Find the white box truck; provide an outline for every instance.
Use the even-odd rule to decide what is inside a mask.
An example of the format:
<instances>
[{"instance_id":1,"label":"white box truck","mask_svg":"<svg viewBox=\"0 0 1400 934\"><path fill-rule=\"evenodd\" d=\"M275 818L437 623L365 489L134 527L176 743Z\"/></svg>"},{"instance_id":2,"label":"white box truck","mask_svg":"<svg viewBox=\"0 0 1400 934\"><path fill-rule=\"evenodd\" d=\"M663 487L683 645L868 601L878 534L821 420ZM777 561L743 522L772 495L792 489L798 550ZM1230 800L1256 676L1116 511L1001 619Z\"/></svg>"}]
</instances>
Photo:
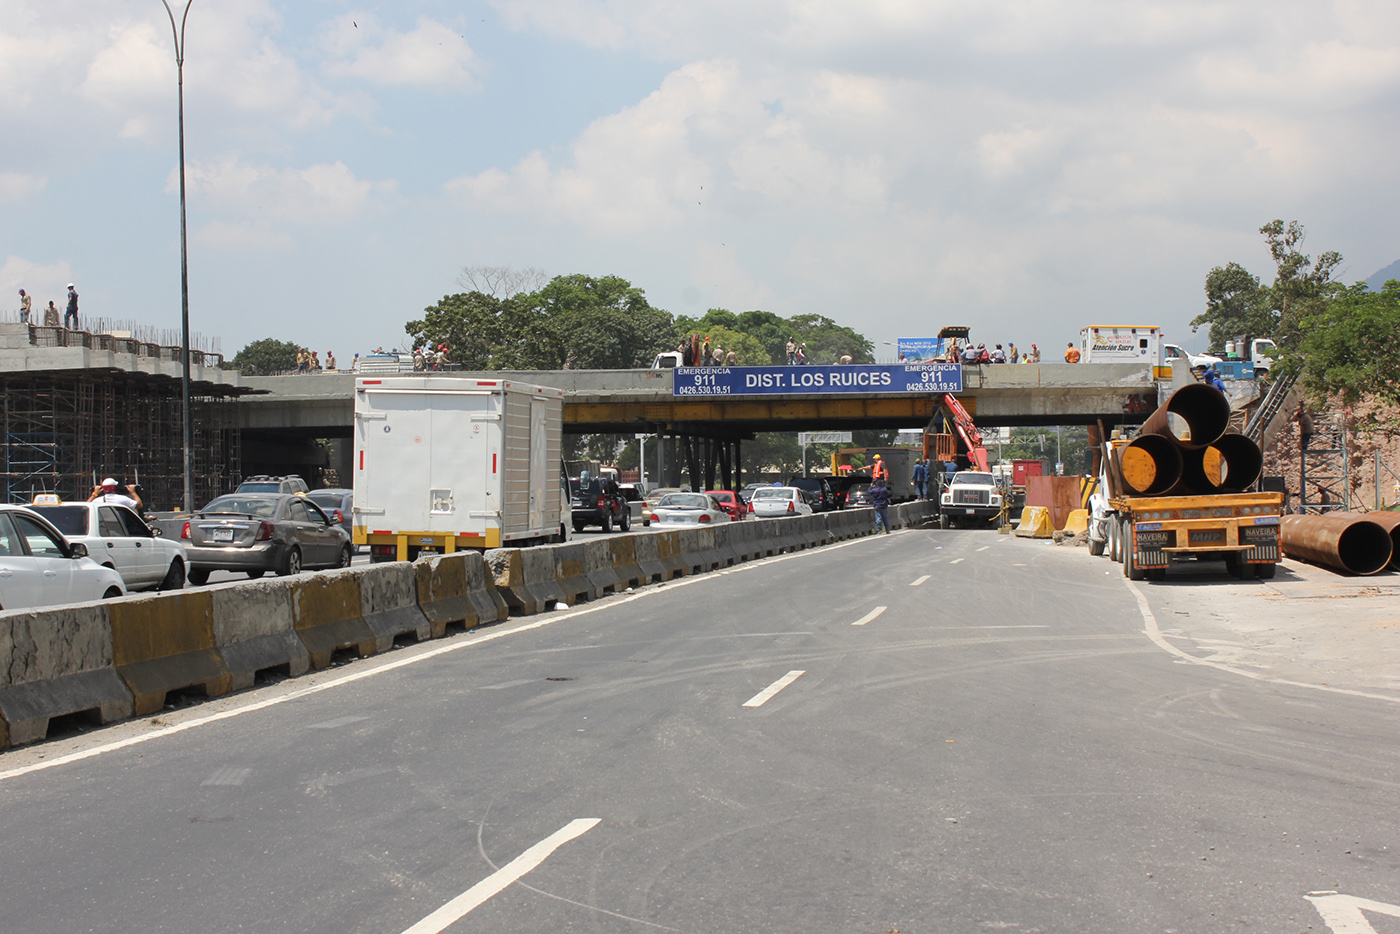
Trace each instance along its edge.
<instances>
[{"instance_id":1,"label":"white box truck","mask_svg":"<svg viewBox=\"0 0 1400 934\"><path fill-rule=\"evenodd\" d=\"M353 539L359 545L369 545L372 561L412 560L423 553L442 553L566 540L570 517L569 499L562 471L562 391L503 379L456 378L438 375L356 379L353 503Z\"/></svg>"},{"instance_id":2,"label":"white box truck","mask_svg":"<svg viewBox=\"0 0 1400 934\"><path fill-rule=\"evenodd\" d=\"M1163 365L1163 336L1160 328L1155 326L1110 326L1098 325L1081 328L1081 363L1137 362L1156 367Z\"/></svg>"}]
</instances>

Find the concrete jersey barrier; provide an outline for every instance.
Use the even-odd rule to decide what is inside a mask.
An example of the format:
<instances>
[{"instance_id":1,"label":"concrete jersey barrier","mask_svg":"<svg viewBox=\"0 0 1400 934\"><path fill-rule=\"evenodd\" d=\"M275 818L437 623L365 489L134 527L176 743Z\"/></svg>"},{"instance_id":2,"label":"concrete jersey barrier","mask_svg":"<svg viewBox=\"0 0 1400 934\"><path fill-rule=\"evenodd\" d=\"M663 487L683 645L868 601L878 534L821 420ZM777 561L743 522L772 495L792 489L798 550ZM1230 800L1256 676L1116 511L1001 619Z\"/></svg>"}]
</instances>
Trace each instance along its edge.
<instances>
[{"instance_id":1,"label":"concrete jersey barrier","mask_svg":"<svg viewBox=\"0 0 1400 934\"><path fill-rule=\"evenodd\" d=\"M309 653L302 640L297 637L293 623L292 590L288 580L276 578L219 585L206 589L212 600L212 624L215 643L231 676L231 686L234 691L252 687L259 671L278 669L293 677L303 674L311 667Z\"/></svg>"},{"instance_id":2,"label":"concrete jersey barrier","mask_svg":"<svg viewBox=\"0 0 1400 934\"><path fill-rule=\"evenodd\" d=\"M407 562L392 562L331 572L354 577L358 581L361 616L377 638L377 651L387 651L400 636L412 636L415 641L421 642L431 638L431 624L418 604L417 577L413 565Z\"/></svg>"},{"instance_id":3,"label":"concrete jersey barrier","mask_svg":"<svg viewBox=\"0 0 1400 934\"><path fill-rule=\"evenodd\" d=\"M114 669L107 604L86 604L35 610L21 610L0 614L0 749L45 739L50 719L83 713L104 724L132 716L134 705L130 690Z\"/></svg>"},{"instance_id":4,"label":"concrete jersey barrier","mask_svg":"<svg viewBox=\"0 0 1400 934\"><path fill-rule=\"evenodd\" d=\"M213 594L207 590L188 590L151 596L128 597L108 603L115 669L132 693L135 716L154 714L164 708L168 692L196 687L211 698L232 690L232 678L217 648L213 627Z\"/></svg>"},{"instance_id":5,"label":"concrete jersey barrier","mask_svg":"<svg viewBox=\"0 0 1400 934\"><path fill-rule=\"evenodd\" d=\"M434 638L444 636L448 625L461 624L466 630L508 619L509 612L504 599L496 589L486 566L483 554L473 551L444 555L432 555L420 558L414 563L417 585L418 605L428 619Z\"/></svg>"},{"instance_id":6,"label":"concrete jersey barrier","mask_svg":"<svg viewBox=\"0 0 1400 934\"><path fill-rule=\"evenodd\" d=\"M360 657L368 657L379 651L380 642L361 614L361 597L358 579L340 570L312 575L300 575L290 580L293 623L297 635L307 650L312 667L318 670L328 668L336 651L353 651Z\"/></svg>"}]
</instances>

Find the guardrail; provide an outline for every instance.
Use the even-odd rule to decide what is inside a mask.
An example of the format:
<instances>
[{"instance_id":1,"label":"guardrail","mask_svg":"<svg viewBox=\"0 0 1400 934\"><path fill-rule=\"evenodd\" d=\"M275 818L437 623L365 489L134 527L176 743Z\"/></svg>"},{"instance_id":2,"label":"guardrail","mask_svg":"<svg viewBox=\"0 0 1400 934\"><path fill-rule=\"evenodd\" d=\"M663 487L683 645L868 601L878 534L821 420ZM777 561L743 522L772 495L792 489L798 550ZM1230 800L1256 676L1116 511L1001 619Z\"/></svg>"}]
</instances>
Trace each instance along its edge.
<instances>
[{"instance_id":1,"label":"guardrail","mask_svg":"<svg viewBox=\"0 0 1400 934\"><path fill-rule=\"evenodd\" d=\"M243 581L166 593L134 595L112 601L0 613L0 749L46 739L51 721L62 718L101 724L162 711L171 692L193 691L209 697L252 687L265 672L291 677L330 666L338 657L375 655L406 641L420 641L566 605L772 555L850 539L873 532L873 511L858 509L802 517L752 520L712 527L603 538L562 545L426 556L413 563L397 562L286 578ZM922 500L889 508L893 527L916 525L934 514L934 503Z\"/></svg>"}]
</instances>

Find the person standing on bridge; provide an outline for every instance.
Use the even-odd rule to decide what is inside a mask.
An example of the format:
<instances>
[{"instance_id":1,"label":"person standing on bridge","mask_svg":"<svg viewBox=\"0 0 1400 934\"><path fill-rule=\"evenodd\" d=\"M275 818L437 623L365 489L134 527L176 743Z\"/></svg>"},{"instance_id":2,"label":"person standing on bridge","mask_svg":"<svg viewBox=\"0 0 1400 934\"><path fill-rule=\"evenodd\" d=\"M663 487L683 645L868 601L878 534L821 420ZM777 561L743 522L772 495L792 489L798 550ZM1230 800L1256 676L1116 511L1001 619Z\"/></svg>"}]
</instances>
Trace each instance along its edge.
<instances>
[{"instance_id":1,"label":"person standing on bridge","mask_svg":"<svg viewBox=\"0 0 1400 934\"><path fill-rule=\"evenodd\" d=\"M882 478L877 475L869 488L868 495L875 514L875 534L889 534L890 530L888 516L889 490Z\"/></svg>"},{"instance_id":2,"label":"person standing on bridge","mask_svg":"<svg viewBox=\"0 0 1400 934\"><path fill-rule=\"evenodd\" d=\"M1007 362L1012 363L1016 363L1020 362L1016 345L1012 342L1008 342L1006 351L1007 357Z\"/></svg>"},{"instance_id":3,"label":"person standing on bridge","mask_svg":"<svg viewBox=\"0 0 1400 934\"><path fill-rule=\"evenodd\" d=\"M797 344L794 338L790 338L786 345L787 361L789 366L797 365L798 361L797 356Z\"/></svg>"},{"instance_id":4,"label":"person standing on bridge","mask_svg":"<svg viewBox=\"0 0 1400 934\"><path fill-rule=\"evenodd\" d=\"M26 293L24 288L17 290L21 300L20 317L21 323L29 323L32 306L32 297Z\"/></svg>"},{"instance_id":5,"label":"person standing on bridge","mask_svg":"<svg viewBox=\"0 0 1400 934\"><path fill-rule=\"evenodd\" d=\"M69 282L68 287L68 296L67 307L63 319L63 326L72 330L77 330L79 324L78 295L73 284Z\"/></svg>"},{"instance_id":6,"label":"person standing on bridge","mask_svg":"<svg viewBox=\"0 0 1400 934\"><path fill-rule=\"evenodd\" d=\"M1080 352L1071 341L1068 343L1064 358L1066 363L1077 364L1080 360L1081 356Z\"/></svg>"}]
</instances>

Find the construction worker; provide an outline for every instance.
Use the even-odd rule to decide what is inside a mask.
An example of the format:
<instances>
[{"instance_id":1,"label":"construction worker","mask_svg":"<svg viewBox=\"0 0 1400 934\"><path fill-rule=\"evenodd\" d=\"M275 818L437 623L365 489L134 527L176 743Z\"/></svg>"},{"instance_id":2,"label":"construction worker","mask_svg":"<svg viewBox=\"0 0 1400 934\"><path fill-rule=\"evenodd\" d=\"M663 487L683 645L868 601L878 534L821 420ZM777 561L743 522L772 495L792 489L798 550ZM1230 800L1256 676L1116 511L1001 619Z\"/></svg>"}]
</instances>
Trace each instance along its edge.
<instances>
[{"instance_id":1,"label":"construction worker","mask_svg":"<svg viewBox=\"0 0 1400 934\"><path fill-rule=\"evenodd\" d=\"M874 459L872 477L877 480L884 480L887 484L889 479L889 474L887 466L882 460L880 454L875 454Z\"/></svg>"}]
</instances>

